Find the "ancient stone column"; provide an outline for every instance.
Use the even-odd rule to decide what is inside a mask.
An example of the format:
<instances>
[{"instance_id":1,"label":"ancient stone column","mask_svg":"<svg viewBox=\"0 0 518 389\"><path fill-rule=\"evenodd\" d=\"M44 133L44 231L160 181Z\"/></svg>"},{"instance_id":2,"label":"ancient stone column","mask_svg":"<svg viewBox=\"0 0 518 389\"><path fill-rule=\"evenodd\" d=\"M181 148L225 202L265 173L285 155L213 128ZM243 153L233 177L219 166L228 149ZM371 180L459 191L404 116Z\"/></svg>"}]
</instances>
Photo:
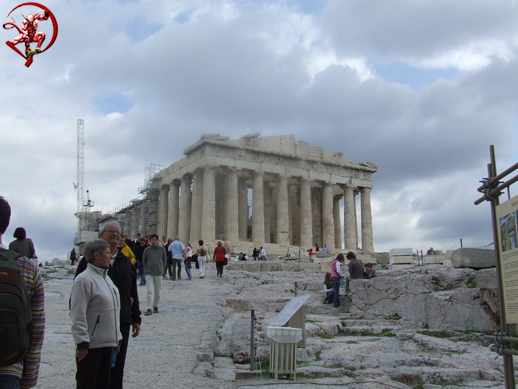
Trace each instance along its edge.
<instances>
[{"instance_id":1,"label":"ancient stone column","mask_svg":"<svg viewBox=\"0 0 518 389\"><path fill-rule=\"evenodd\" d=\"M359 241L358 225L357 210L356 203L357 205L356 198L356 197L359 192L355 191L354 192L354 213L355 239L356 244L355 248L359 248Z\"/></svg>"},{"instance_id":2,"label":"ancient stone column","mask_svg":"<svg viewBox=\"0 0 518 389\"><path fill-rule=\"evenodd\" d=\"M203 183L203 204L202 208L201 239L209 241L215 241L215 224L216 220L215 217L216 213L215 204L215 172L213 167L208 166L204 168Z\"/></svg>"},{"instance_id":3,"label":"ancient stone column","mask_svg":"<svg viewBox=\"0 0 518 389\"><path fill-rule=\"evenodd\" d=\"M143 201L140 206L140 216L139 231L144 238L147 234L147 224L146 219L147 205L145 201Z\"/></svg>"},{"instance_id":4,"label":"ancient stone column","mask_svg":"<svg viewBox=\"0 0 518 389\"><path fill-rule=\"evenodd\" d=\"M159 208L158 219L158 234L161 241L162 236L167 235L168 208L169 198L169 185L165 185L160 188Z\"/></svg>"},{"instance_id":5,"label":"ancient stone column","mask_svg":"<svg viewBox=\"0 0 518 389\"><path fill-rule=\"evenodd\" d=\"M129 239L133 238L132 237L132 233L133 217L133 210L131 209L126 211L126 222L124 234L128 234Z\"/></svg>"},{"instance_id":6,"label":"ancient stone column","mask_svg":"<svg viewBox=\"0 0 518 389\"><path fill-rule=\"evenodd\" d=\"M132 227L131 238L135 238L138 232L139 232L140 218L140 206L136 206L133 210L133 216Z\"/></svg>"},{"instance_id":7,"label":"ancient stone column","mask_svg":"<svg viewBox=\"0 0 518 389\"><path fill-rule=\"evenodd\" d=\"M333 185L330 183L325 183L324 186L322 196L322 222L323 240L322 244L325 244L329 247L333 247L335 240L335 228L333 208Z\"/></svg>"},{"instance_id":8,"label":"ancient stone column","mask_svg":"<svg viewBox=\"0 0 518 389\"><path fill-rule=\"evenodd\" d=\"M191 245L193 244L202 238L201 230L202 216L203 194L203 170L197 170L193 172L192 187L191 216L190 235Z\"/></svg>"},{"instance_id":9,"label":"ancient stone column","mask_svg":"<svg viewBox=\"0 0 518 389\"><path fill-rule=\"evenodd\" d=\"M333 214L334 220L335 236L334 247L338 249L341 249L341 237L342 235L341 230L340 209L340 203L339 203L341 196L335 196L333 200Z\"/></svg>"},{"instance_id":10,"label":"ancient stone column","mask_svg":"<svg viewBox=\"0 0 518 389\"><path fill-rule=\"evenodd\" d=\"M373 240L372 220L371 207L370 194L371 188L362 188L361 195L361 220L362 242L362 250L368 250L374 253Z\"/></svg>"},{"instance_id":11,"label":"ancient stone column","mask_svg":"<svg viewBox=\"0 0 518 389\"><path fill-rule=\"evenodd\" d=\"M265 232L264 225L264 199L263 176L263 172L255 172L253 179L253 187L252 210L252 241L257 244L260 245L264 243Z\"/></svg>"},{"instance_id":12,"label":"ancient stone column","mask_svg":"<svg viewBox=\"0 0 518 389\"><path fill-rule=\"evenodd\" d=\"M247 234L248 212L248 190L246 184L246 178L240 176L238 179L238 218L239 224L238 228L239 232L239 240L243 241L247 241Z\"/></svg>"},{"instance_id":13,"label":"ancient stone column","mask_svg":"<svg viewBox=\"0 0 518 389\"><path fill-rule=\"evenodd\" d=\"M264 243L270 243L271 223L271 194L268 180L264 184L263 188L264 216Z\"/></svg>"},{"instance_id":14,"label":"ancient stone column","mask_svg":"<svg viewBox=\"0 0 518 389\"><path fill-rule=\"evenodd\" d=\"M174 239L178 234L179 212L179 186L177 181L173 181L170 183L169 200L169 205L168 209L169 211L167 229L167 236Z\"/></svg>"},{"instance_id":15,"label":"ancient stone column","mask_svg":"<svg viewBox=\"0 0 518 389\"><path fill-rule=\"evenodd\" d=\"M355 226L354 223L354 211L355 207L354 200L353 187L349 185L345 185L344 188L344 245L345 249L352 250L356 250Z\"/></svg>"},{"instance_id":16,"label":"ancient stone column","mask_svg":"<svg viewBox=\"0 0 518 389\"><path fill-rule=\"evenodd\" d=\"M238 178L237 171L233 170L229 170L227 176L226 216L226 240L235 243L239 241L239 223L238 216L239 218L238 191Z\"/></svg>"},{"instance_id":17,"label":"ancient stone column","mask_svg":"<svg viewBox=\"0 0 518 389\"><path fill-rule=\"evenodd\" d=\"M149 199L148 218L148 227L147 234L152 234L157 233L158 219L158 212L159 206L158 202L159 196L160 191L154 188L149 191L150 201Z\"/></svg>"},{"instance_id":18,"label":"ancient stone column","mask_svg":"<svg viewBox=\"0 0 518 389\"><path fill-rule=\"evenodd\" d=\"M311 196L310 181L307 179L301 179L300 198L300 226L301 230L300 239L300 245L303 247L308 248L312 247L312 209Z\"/></svg>"},{"instance_id":19,"label":"ancient stone column","mask_svg":"<svg viewBox=\"0 0 518 389\"><path fill-rule=\"evenodd\" d=\"M278 181L277 198L277 244L282 245L289 245L290 231L289 207L288 198L288 179L284 176L280 176Z\"/></svg>"},{"instance_id":20,"label":"ancient stone column","mask_svg":"<svg viewBox=\"0 0 518 389\"><path fill-rule=\"evenodd\" d=\"M179 220L178 235L181 242L186 243L190 240L190 223L191 201L191 178L185 175L181 177L181 192L180 199Z\"/></svg>"},{"instance_id":21,"label":"ancient stone column","mask_svg":"<svg viewBox=\"0 0 518 389\"><path fill-rule=\"evenodd\" d=\"M126 215L124 214L118 214L117 219L118 222L120 226L121 234L124 234L126 230Z\"/></svg>"}]
</instances>

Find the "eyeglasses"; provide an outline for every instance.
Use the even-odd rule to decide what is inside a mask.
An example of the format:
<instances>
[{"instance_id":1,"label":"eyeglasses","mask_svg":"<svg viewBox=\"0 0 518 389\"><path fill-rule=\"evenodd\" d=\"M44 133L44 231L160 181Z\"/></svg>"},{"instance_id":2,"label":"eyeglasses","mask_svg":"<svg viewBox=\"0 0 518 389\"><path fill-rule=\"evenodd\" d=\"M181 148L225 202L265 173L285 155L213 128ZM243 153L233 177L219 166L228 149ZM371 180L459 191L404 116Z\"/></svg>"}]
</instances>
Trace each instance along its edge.
<instances>
[{"instance_id":1,"label":"eyeglasses","mask_svg":"<svg viewBox=\"0 0 518 389\"><path fill-rule=\"evenodd\" d=\"M116 230L106 230L103 232L108 232L108 233L120 235L120 231Z\"/></svg>"}]
</instances>

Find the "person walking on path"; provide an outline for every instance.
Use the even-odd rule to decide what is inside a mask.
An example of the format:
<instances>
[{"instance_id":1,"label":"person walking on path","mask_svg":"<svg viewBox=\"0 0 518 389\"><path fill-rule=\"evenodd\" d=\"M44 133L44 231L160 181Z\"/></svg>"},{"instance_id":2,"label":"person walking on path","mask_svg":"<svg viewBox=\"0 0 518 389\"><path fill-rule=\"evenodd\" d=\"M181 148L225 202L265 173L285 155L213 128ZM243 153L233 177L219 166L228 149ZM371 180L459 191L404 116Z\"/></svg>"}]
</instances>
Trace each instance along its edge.
<instances>
[{"instance_id":1,"label":"person walking on path","mask_svg":"<svg viewBox=\"0 0 518 389\"><path fill-rule=\"evenodd\" d=\"M185 254L185 270L188 277L188 280L192 280L191 268L192 258L192 253L193 255L191 244L189 243L187 243Z\"/></svg>"},{"instance_id":2,"label":"person walking on path","mask_svg":"<svg viewBox=\"0 0 518 389\"><path fill-rule=\"evenodd\" d=\"M150 237L150 241L151 245L144 250L143 257L143 262L147 276L147 310L145 315L150 315L153 313L158 313L158 306L160 295L161 283L166 262L167 256L165 249L159 245L158 235L153 233Z\"/></svg>"},{"instance_id":3,"label":"person walking on path","mask_svg":"<svg viewBox=\"0 0 518 389\"><path fill-rule=\"evenodd\" d=\"M345 295L352 295L352 292L350 290L350 279L363 279L364 268L362 262L356 258L355 254L351 250L346 256L349 261L348 268L349 274L346 278L346 288Z\"/></svg>"},{"instance_id":4,"label":"person walking on path","mask_svg":"<svg viewBox=\"0 0 518 389\"><path fill-rule=\"evenodd\" d=\"M145 240L144 238L140 238L140 240L136 243L135 244L134 249L134 253L136 257L137 264L138 274L140 277L140 284L141 286L146 285L146 277L145 268L142 261L143 254L144 250L149 246L145 244Z\"/></svg>"},{"instance_id":5,"label":"person walking on path","mask_svg":"<svg viewBox=\"0 0 518 389\"><path fill-rule=\"evenodd\" d=\"M26 238L26 233L25 228L19 227L15 229L13 237L17 239L13 241L9 244L9 250L14 251L27 258L31 259L36 257L36 255L33 242L30 238Z\"/></svg>"},{"instance_id":6,"label":"person walking on path","mask_svg":"<svg viewBox=\"0 0 518 389\"><path fill-rule=\"evenodd\" d=\"M167 256L165 268L164 267L163 279L167 279L167 272L169 275L169 279L173 279L172 266L172 254L168 249L173 240L172 238L168 238L168 240L164 248L166 251Z\"/></svg>"},{"instance_id":7,"label":"person walking on path","mask_svg":"<svg viewBox=\"0 0 518 389\"><path fill-rule=\"evenodd\" d=\"M70 299L70 316L72 323L72 335L77 348L76 355L77 374L76 372L77 389L86 389L93 388L100 389L109 389L111 367L113 354L119 351L119 342L123 339L120 330L120 296L117 288L107 274L110 266L111 254L110 245L103 240L96 240L85 244L85 256L88 262L87 269L76 277L73 284Z\"/></svg>"},{"instance_id":8,"label":"person walking on path","mask_svg":"<svg viewBox=\"0 0 518 389\"><path fill-rule=\"evenodd\" d=\"M343 265L345 261L344 255L340 252L332 263L331 281L332 280L334 296L333 299L334 307L336 308L340 307L339 293L340 285L340 280L344 278L344 275L341 270L341 264Z\"/></svg>"},{"instance_id":9,"label":"person walking on path","mask_svg":"<svg viewBox=\"0 0 518 389\"><path fill-rule=\"evenodd\" d=\"M261 246L260 251L261 260L266 261L266 252L264 248L262 247Z\"/></svg>"},{"instance_id":10,"label":"person walking on path","mask_svg":"<svg viewBox=\"0 0 518 389\"><path fill-rule=\"evenodd\" d=\"M122 252L126 257L128 257L133 265L136 266L136 257L132 250L130 248L126 243L124 237L120 236L122 237L119 237L119 241L118 250Z\"/></svg>"},{"instance_id":11,"label":"person walking on path","mask_svg":"<svg viewBox=\"0 0 518 389\"><path fill-rule=\"evenodd\" d=\"M172 280L176 280L176 273L179 279L181 279L181 268L182 254L185 253L185 246L179 240L179 236L176 236L174 242L170 244L168 250L172 253L173 275Z\"/></svg>"},{"instance_id":12,"label":"person walking on path","mask_svg":"<svg viewBox=\"0 0 518 389\"><path fill-rule=\"evenodd\" d=\"M100 238L110 244L111 259L108 274L119 291L120 299L120 331L123 337L117 357L115 365L111 370L110 389L123 389L124 369L131 328L132 337L136 337L140 334L141 314L139 303L138 289L136 281L136 270L129 259L117 249L120 233L120 226L118 222L112 221L101 226ZM77 267L76 277L86 269L87 262L84 257Z\"/></svg>"},{"instance_id":13,"label":"person walking on path","mask_svg":"<svg viewBox=\"0 0 518 389\"><path fill-rule=\"evenodd\" d=\"M220 277L222 277L223 271L226 252L226 250L223 246L221 241L218 241L217 246L214 250L213 259L216 262L217 274Z\"/></svg>"},{"instance_id":14,"label":"person walking on path","mask_svg":"<svg viewBox=\"0 0 518 389\"><path fill-rule=\"evenodd\" d=\"M252 253L252 255L254 259L254 261L257 261L259 256L259 251L255 246Z\"/></svg>"},{"instance_id":15,"label":"person walking on path","mask_svg":"<svg viewBox=\"0 0 518 389\"><path fill-rule=\"evenodd\" d=\"M70 259L72 267L77 260L77 257L76 252L74 247L70 254Z\"/></svg>"},{"instance_id":16,"label":"person walking on path","mask_svg":"<svg viewBox=\"0 0 518 389\"><path fill-rule=\"evenodd\" d=\"M2 236L5 232L9 224L11 213L11 209L9 204L6 199L0 196L0 256L16 258L16 263L20 271L28 295L31 313L32 313L32 330L31 345L28 353L23 362L14 363L8 366L0 367L0 388L32 388L36 386L38 381L41 353L43 342L45 326L44 293L44 284L37 265L33 261L26 257L20 256L15 252L8 250L6 246L2 244ZM3 343L2 348L7 347Z\"/></svg>"},{"instance_id":17,"label":"person walking on path","mask_svg":"<svg viewBox=\"0 0 518 389\"><path fill-rule=\"evenodd\" d=\"M199 246L196 251L199 269L199 275L200 279L206 278L205 277L205 268L207 261L207 251L205 247L204 246L204 241L202 240L198 240Z\"/></svg>"}]
</instances>

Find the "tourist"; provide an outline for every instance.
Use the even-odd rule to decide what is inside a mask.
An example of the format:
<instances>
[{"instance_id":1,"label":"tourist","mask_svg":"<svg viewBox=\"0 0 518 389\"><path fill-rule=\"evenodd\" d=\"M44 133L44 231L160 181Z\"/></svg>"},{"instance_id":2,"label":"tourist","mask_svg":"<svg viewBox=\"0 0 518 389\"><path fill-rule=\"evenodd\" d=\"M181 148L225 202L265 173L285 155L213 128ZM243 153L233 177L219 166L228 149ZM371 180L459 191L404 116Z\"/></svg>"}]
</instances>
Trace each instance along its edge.
<instances>
[{"instance_id":1,"label":"tourist","mask_svg":"<svg viewBox=\"0 0 518 389\"><path fill-rule=\"evenodd\" d=\"M24 228L20 227L15 229L13 237L17 238L9 244L9 250L14 251L27 258L35 258L36 255L33 243L31 239L26 237L26 232Z\"/></svg>"},{"instance_id":2,"label":"tourist","mask_svg":"<svg viewBox=\"0 0 518 389\"><path fill-rule=\"evenodd\" d=\"M346 288L345 295L352 295L349 285L351 279L362 279L364 270L362 262L356 258L355 254L351 251L346 256L349 261L348 267L349 273L346 278Z\"/></svg>"},{"instance_id":3,"label":"tourist","mask_svg":"<svg viewBox=\"0 0 518 389\"><path fill-rule=\"evenodd\" d=\"M111 370L110 389L122 389L123 385L124 368L131 329L132 337L137 337L140 332L141 316L136 278L136 270L129 259L117 249L120 233L120 224L114 220L101 226L100 238L110 244L110 250L112 258L109 270L108 275L119 290L120 300L120 331L123 337L117 357L115 365ZM86 261L83 259L78 266L76 277L86 269Z\"/></svg>"},{"instance_id":4,"label":"tourist","mask_svg":"<svg viewBox=\"0 0 518 389\"><path fill-rule=\"evenodd\" d=\"M364 269L363 278L366 279L370 279L376 277L376 273L371 263L368 263L364 265Z\"/></svg>"},{"instance_id":5,"label":"tourist","mask_svg":"<svg viewBox=\"0 0 518 389\"><path fill-rule=\"evenodd\" d=\"M324 285L325 297L323 301L323 304L330 304L334 299L333 282L331 278L331 274L330 272L326 272L325 276Z\"/></svg>"},{"instance_id":6,"label":"tourist","mask_svg":"<svg viewBox=\"0 0 518 389\"><path fill-rule=\"evenodd\" d=\"M137 264L138 274L140 278L140 286L142 286L146 285L146 276L145 269L144 265L142 261L143 255L144 250L148 247L145 242L145 238L140 238L139 242L135 245L134 249L134 253L136 257Z\"/></svg>"},{"instance_id":7,"label":"tourist","mask_svg":"<svg viewBox=\"0 0 518 389\"><path fill-rule=\"evenodd\" d=\"M259 256L259 250L255 247L254 247L252 255L253 255L254 261L257 261Z\"/></svg>"},{"instance_id":8,"label":"tourist","mask_svg":"<svg viewBox=\"0 0 518 389\"><path fill-rule=\"evenodd\" d=\"M330 253L330 251L329 246L328 248L326 244L324 244L324 248L323 246L322 252L326 253Z\"/></svg>"},{"instance_id":9,"label":"tourist","mask_svg":"<svg viewBox=\"0 0 518 389\"><path fill-rule=\"evenodd\" d=\"M70 254L70 259L72 267L77 260L77 257L76 252L74 247Z\"/></svg>"},{"instance_id":10,"label":"tourist","mask_svg":"<svg viewBox=\"0 0 518 389\"><path fill-rule=\"evenodd\" d=\"M179 240L179 236L176 236L174 241L169 246L168 250L171 252L172 256L173 276L172 281L176 280L176 273L180 281L181 277L181 272L182 254L185 253L185 246Z\"/></svg>"},{"instance_id":11,"label":"tourist","mask_svg":"<svg viewBox=\"0 0 518 389\"><path fill-rule=\"evenodd\" d=\"M334 307L336 308L340 307L339 293L340 285L340 281L345 277L341 270L341 265L343 265L345 261L343 253L339 253L336 257L332 264L331 280L332 280L334 296L333 297Z\"/></svg>"},{"instance_id":12,"label":"tourist","mask_svg":"<svg viewBox=\"0 0 518 389\"><path fill-rule=\"evenodd\" d=\"M128 245L127 245L123 236L121 236L120 238L119 236L119 241L118 250L122 252L126 257L128 257L133 265L136 266L136 257L135 255Z\"/></svg>"},{"instance_id":13,"label":"tourist","mask_svg":"<svg viewBox=\"0 0 518 389\"><path fill-rule=\"evenodd\" d=\"M316 249L315 247L315 252L319 252L320 249L319 248L318 243L315 243Z\"/></svg>"},{"instance_id":14,"label":"tourist","mask_svg":"<svg viewBox=\"0 0 518 389\"><path fill-rule=\"evenodd\" d=\"M192 264L192 255L193 253L192 248L190 243L187 243L185 251L185 269L188 279L188 280L192 280L191 270Z\"/></svg>"},{"instance_id":15,"label":"tourist","mask_svg":"<svg viewBox=\"0 0 518 389\"><path fill-rule=\"evenodd\" d=\"M164 268L166 263L167 255L165 249L161 246L159 246L158 234L150 234L150 241L151 245L144 250L143 257L143 261L147 278L147 310L145 314L147 317L153 313L158 313L158 305L160 298L161 281L163 276Z\"/></svg>"},{"instance_id":16,"label":"tourist","mask_svg":"<svg viewBox=\"0 0 518 389\"><path fill-rule=\"evenodd\" d=\"M164 247L165 249L166 244L167 246L168 240L167 236L164 235L162 238L162 240L163 241L159 242L159 246Z\"/></svg>"},{"instance_id":17,"label":"tourist","mask_svg":"<svg viewBox=\"0 0 518 389\"><path fill-rule=\"evenodd\" d=\"M118 352L119 342L123 339L120 330L120 298L118 290L110 278L105 276L110 266L111 255L110 244L103 240L96 240L85 244L84 252L88 263L86 270L77 276L73 283L70 298L70 316L72 323L72 328L71 332L77 349L75 354L76 358L77 371L76 376L77 388L109 388L111 368L113 354ZM99 320L100 314L103 320Z\"/></svg>"},{"instance_id":18,"label":"tourist","mask_svg":"<svg viewBox=\"0 0 518 389\"><path fill-rule=\"evenodd\" d=\"M134 249L134 241L129 238L128 234L124 234L124 240L128 247L133 251Z\"/></svg>"},{"instance_id":19,"label":"tourist","mask_svg":"<svg viewBox=\"0 0 518 389\"><path fill-rule=\"evenodd\" d=\"M217 272L217 276L222 277L224 265L225 260L226 250L223 246L221 241L218 241L217 246L214 250L213 257L213 259L216 263Z\"/></svg>"},{"instance_id":20,"label":"tourist","mask_svg":"<svg viewBox=\"0 0 518 389\"><path fill-rule=\"evenodd\" d=\"M207 251L204 246L204 241L202 240L198 240L199 246L196 251L199 270L199 278L201 279L205 278L205 268L207 261Z\"/></svg>"},{"instance_id":21,"label":"tourist","mask_svg":"<svg viewBox=\"0 0 518 389\"><path fill-rule=\"evenodd\" d=\"M16 258L16 263L20 270L28 295L30 307L32 314L32 334L30 351L23 361L6 366L0 368L0 387L5 388L31 388L36 386L39 373L41 353L43 342L45 326L44 293L44 284L37 265L27 257L19 257L18 252L8 251L6 246L2 244L2 236L5 232L9 224L11 213L11 209L9 204L6 199L0 196L0 253L3 257ZM2 344L2 351L5 352L6 345Z\"/></svg>"},{"instance_id":22,"label":"tourist","mask_svg":"<svg viewBox=\"0 0 518 389\"><path fill-rule=\"evenodd\" d=\"M239 261L245 261L247 260L246 255L246 253L241 252L238 258Z\"/></svg>"},{"instance_id":23,"label":"tourist","mask_svg":"<svg viewBox=\"0 0 518 389\"><path fill-rule=\"evenodd\" d=\"M168 272L169 276L169 280L173 278L172 273L172 253L168 250L170 245L173 241L173 239L168 237L168 241L164 248L166 250L167 256L166 264L164 268L164 270L163 279L167 279L166 273L167 274Z\"/></svg>"},{"instance_id":24,"label":"tourist","mask_svg":"<svg viewBox=\"0 0 518 389\"><path fill-rule=\"evenodd\" d=\"M261 246L260 251L261 260L266 261L266 252L264 248L262 247Z\"/></svg>"}]
</instances>

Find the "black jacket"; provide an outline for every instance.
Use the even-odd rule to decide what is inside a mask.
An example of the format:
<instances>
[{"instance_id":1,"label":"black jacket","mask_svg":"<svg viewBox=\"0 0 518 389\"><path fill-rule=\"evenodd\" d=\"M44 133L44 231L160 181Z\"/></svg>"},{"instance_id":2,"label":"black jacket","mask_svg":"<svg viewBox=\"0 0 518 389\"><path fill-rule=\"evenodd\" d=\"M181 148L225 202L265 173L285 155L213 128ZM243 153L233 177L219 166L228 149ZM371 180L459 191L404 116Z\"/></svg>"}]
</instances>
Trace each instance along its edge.
<instances>
[{"instance_id":1,"label":"black jacket","mask_svg":"<svg viewBox=\"0 0 518 389\"><path fill-rule=\"evenodd\" d=\"M120 323L123 324L141 323L141 312L139 306L139 300L138 295L136 270L129 259L125 255L120 252L118 252L108 272L109 276L119 291L121 304L120 317ZM79 262L75 276L76 276L85 270L87 266L88 261L84 258ZM131 299L133 299L133 303L131 303Z\"/></svg>"}]
</instances>

